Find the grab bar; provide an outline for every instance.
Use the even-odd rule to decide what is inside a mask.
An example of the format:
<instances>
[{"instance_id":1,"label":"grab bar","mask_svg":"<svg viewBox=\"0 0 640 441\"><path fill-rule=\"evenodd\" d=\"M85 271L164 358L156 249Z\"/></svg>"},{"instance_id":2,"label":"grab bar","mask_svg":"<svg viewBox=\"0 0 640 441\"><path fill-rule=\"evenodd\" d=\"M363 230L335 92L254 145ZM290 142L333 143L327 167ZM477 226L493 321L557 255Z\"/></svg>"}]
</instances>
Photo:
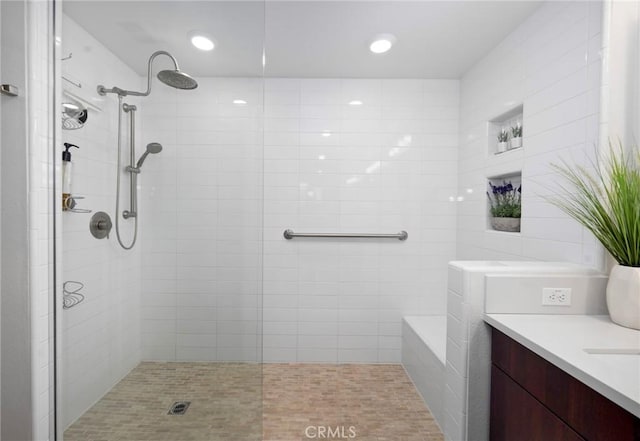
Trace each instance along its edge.
<instances>
[{"instance_id":1,"label":"grab bar","mask_svg":"<svg viewBox=\"0 0 640 441\"><path fill-rule=\"evenodd\" d=\"M402 241L407 240L408 236L407 232L403 230L395 234L380 234L358 233L296 233L290 229L286 229L283 234L284 238L288 240L298 237L321 238L374 238L393 239L397 239Z\"/></svg>"}]
</instances>

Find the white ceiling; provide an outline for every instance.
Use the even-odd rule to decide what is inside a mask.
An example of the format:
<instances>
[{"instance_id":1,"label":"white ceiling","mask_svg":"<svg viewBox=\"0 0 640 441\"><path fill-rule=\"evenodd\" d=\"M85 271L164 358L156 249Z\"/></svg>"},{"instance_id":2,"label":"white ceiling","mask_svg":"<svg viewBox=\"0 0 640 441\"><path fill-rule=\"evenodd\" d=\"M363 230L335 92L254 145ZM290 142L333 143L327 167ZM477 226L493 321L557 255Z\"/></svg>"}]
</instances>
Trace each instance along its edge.
<instances>
[{"instance_id":1,"label":"white ceiling","mask_svg":"<svg viewBox=\"0 0 640 441\"><path fill-rule=\"evenodd\" d=\"M65 12L138 73L144 76L149 55L159 49L168 50L178 59L181 69L195 76L262 76L262 58L263 44L266 55L265 75L273 77L435 78L458 78L508 34L540 5L541 1L265 1L78 1L68 0L63 3ZM218 46L213 52L202 52L192 47L186 35L194 29L206 32L217 40ZM378 55L369 52L368 45L374 36L383 33L392 33L398 41L389 53Z\"/></svg>"}]
</instances>

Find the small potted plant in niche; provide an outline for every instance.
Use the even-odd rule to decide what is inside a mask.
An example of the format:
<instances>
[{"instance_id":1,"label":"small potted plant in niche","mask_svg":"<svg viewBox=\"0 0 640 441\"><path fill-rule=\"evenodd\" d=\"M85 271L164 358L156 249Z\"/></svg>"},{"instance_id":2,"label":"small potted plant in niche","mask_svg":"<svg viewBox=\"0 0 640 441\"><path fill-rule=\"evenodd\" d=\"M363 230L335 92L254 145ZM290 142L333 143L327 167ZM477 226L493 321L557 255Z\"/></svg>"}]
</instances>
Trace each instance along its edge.
<instances>
[{"instance_id":1,"label":"small potted plant in niche","mask_svg":"<svg viewBox=\"0 0 640 441\"><path fill-rule=\"evenodd\" d=\"M561 165L552 164L552 167L571 185L561 188L558 195L546 198L585 227L595 236L617 262L611 271L606 292L607 305L611 319L614 323L634 329L640 329L640 150L636 146L632 154L626 154L621 144L617 151L611 148L601 165L593 164L593 172L581 166L571 165L563 161Z\"/></svg>"},{"instance_id":2,"label":"small potted plant in niche","mask_svg":"<svg viewBox=\"0 0 640 441\"><path fill-rule=\"evenodd\" d=\"M515 126L511 127L511 136L512 134L510 141L510 149L514 149L522 147L522 127L519 121Z\"/></svg>"},{"instance_id":3,"label":"small potted plant in niche","mask_svg":"<svg viewBox=\"0 0 640 441\"><path fill-rule=\"evenodd\" d=\"M502 185L494 185L489 181L491 191L487 193L490 205L491 221L492 228L497 231L516 232L520 232L521 210L521 185L516 188L509 182L503 181Z\"/></svg>"},{"instance_id":4,"label":"small potted plant in niche","mask_svg":"<svg viewBox=\"0 0 640 441\"><path fill-rule=\"evenodd\" d=\"M509 135L507 130L503 128L498 134L497 137L498 142L497 147L497 153L501 153L506 151L508 148L508 143Z\"/></svg>"}]
</instances>

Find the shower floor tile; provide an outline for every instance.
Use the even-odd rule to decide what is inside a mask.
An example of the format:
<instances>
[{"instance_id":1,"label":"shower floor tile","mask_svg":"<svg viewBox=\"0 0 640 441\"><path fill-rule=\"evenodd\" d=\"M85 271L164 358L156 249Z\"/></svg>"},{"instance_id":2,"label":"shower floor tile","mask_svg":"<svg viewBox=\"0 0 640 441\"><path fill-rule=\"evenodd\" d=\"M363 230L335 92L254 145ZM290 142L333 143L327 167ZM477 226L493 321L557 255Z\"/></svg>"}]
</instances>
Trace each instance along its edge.
<instances>
[{"instance_id":1,"label":"shower floor tile","mask_svg":"<svg viewBox=\"0 0 640 441\"><path fill-rule=\"evenodd\" d=\"M264 411L263 440L268 441L297 441L320 438L322 429L327 439L352 439L358 441L432 441L444 439L437 425L401 365L378 365L356 364L330 365L324 364L266 364L264 368Z\"/></svg>"},{"instance_id":2,"label":"shower floor tile","mask_svg":"<svg viewBox=\"0 0 640 441\"><path fill-rule=\"evenodd\" d=\"M143 362L134 369L109 392L64 432L64 441L198 441L221 440L256 441L262 430L261 383L262 370L260 364L230 363L173 363ZM185 415L167 415L171 405L177 401L191 401L190 405Z\"/></svg>"},{"instance_id":3,"label":"shower floor tile","mask_svg":"<svg viewBox=\"0 0 640 441\"><path fill-rule=\"evenodd\" d=\"M442 441L443 435L400 365L253 364L235 363L173 363L143 362L70 427L65 432L64 441L258 441L302 441L310 439L352 439L358 441ZM174 401L192 402L185 415L167 415L168 410Z\"/></svg>"}]
</instances>

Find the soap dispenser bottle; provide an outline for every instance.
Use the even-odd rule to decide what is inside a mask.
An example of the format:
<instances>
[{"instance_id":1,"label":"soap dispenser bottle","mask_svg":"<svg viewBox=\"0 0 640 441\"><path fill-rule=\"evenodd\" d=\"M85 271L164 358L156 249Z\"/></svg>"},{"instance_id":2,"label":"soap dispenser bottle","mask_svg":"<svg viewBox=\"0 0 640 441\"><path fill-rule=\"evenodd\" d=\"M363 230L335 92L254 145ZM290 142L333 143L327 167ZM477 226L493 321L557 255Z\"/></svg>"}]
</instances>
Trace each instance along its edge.
<instances>
[{"instance_id":1,"label":"soap dispenser bottle","mask_svg":"<svg viewBox=\"0 0 640 441\"><path fill-rule=\"evenodd\" d=\"M64 143L65 150L62 154L62 207L63 211L68 211L70 208L70 204L72 181L72 169L71 154L69 150L71 147L80 148L76 145L68 143Z\"/></svg>"}]
</instances>

